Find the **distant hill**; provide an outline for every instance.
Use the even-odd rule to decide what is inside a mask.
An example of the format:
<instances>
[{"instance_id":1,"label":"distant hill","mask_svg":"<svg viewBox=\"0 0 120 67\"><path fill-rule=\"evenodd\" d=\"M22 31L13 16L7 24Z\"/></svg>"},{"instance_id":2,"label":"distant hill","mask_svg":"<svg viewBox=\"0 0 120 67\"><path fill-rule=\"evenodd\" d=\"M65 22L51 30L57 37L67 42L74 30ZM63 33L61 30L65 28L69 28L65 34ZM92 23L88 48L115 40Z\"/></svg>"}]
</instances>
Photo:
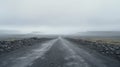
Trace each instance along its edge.
<instances>
[{"instance_id":1,"label":"distant hill","mask_svg":"<svg viewBox=\"0 0 120 67\"><path fill-rule=\"evenodd\" d=\"M20 34L21 32L14 30L0 30L0 35L7 35L16 34Z\"/></svg>"},{"instance_id":2,"label":"distant hill","mask_svg":"<svg viewBox=\"0 0 120 67\"><path fill-rule=\"evenodd\" d=\"M86 32L79 32L75 35L86 36L120 36L120 31L90 31Z\"/></svg>"},{"instance_id":3,"label":"distant hill","mask_svg":"<svg viewBox=\"0 0 120 67\"><path fill-rule=\"evenodd\" d=\"M43 33L38 31L34 31L30 33L28 34L43 34Z\"/></svg>"},{"instance_id":4,"label":"distant hill","mask_svg":"<svg viewBox=\"0 0 120 67\"><path fill-rule=\"evenodd\" d=\"M11 38L20 38L22 36L21 33L21 32L14 30L0 30L0 40L5 40Z\"/></svg>"}]
</instances>

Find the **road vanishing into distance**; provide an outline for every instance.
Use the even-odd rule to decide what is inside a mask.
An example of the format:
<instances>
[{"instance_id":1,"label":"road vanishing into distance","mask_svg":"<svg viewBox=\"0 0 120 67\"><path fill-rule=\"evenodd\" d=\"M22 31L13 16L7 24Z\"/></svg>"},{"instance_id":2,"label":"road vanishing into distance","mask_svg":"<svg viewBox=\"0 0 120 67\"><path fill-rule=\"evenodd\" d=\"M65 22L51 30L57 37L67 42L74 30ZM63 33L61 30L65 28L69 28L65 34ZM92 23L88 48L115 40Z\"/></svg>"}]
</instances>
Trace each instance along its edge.
<instances>
[{"instance_id":1,"label":"road vanishing into distance","mask_svg":"<svg viewBox=\"0 0 120 67\"><path fill-rule=\"evenodd\" d=\"M95 52L91 50L88 50L82 47L78 47L78 45L65 39L61 37L56 38L58 39L50 40L44 43L36 44L35 45L20 49L17 50L0 56L0 67L120 67L120 62L118 62L118 61L108 57L102 55Z\"/></svg>"}]
</instances>

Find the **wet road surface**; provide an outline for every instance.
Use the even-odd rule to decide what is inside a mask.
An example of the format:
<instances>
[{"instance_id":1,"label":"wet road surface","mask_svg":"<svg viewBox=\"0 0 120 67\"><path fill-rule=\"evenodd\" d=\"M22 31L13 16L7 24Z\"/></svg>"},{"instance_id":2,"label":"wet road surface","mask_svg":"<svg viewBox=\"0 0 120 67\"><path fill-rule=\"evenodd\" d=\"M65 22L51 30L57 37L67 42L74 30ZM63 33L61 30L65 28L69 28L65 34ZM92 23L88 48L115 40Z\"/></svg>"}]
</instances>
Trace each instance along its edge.
<instances>
[{"instance_id":1,"label":"wet road surface","mask_svg":"<svg viewBox=\"0 0 120 67\"><path fill-rule=\"evenodd\" d=\"M7 54L1 55L0 58L0 67L120 67L120 62L117 62L119 61L113 59L99 54L94 52L92 52L89 50L87 50L81 47L81 48L77 46L77 44L70 42L66 40L61 37L59 37L59 38L45 42L46 43L39 44L33 45L35 46L28 47L11 52Z\"/></svg>"}]
</instances>

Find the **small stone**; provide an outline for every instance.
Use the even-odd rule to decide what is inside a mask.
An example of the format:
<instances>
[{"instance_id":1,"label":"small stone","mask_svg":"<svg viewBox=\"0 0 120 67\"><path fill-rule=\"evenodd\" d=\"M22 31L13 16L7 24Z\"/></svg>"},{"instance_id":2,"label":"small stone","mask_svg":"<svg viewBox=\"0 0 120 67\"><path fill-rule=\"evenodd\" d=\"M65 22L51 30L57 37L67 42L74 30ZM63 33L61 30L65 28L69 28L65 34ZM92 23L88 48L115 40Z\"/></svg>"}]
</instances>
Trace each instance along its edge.
<instances>
[{"instance_id":1,"label":"small stone","mask_svg":"<svg viewBox=\"0 0 120 67\"><path fill-rule=\"evenodd\" d=\"M5 49L0 49L0 52L3 52L4 50Z\"/></svg>"}]
</instances>

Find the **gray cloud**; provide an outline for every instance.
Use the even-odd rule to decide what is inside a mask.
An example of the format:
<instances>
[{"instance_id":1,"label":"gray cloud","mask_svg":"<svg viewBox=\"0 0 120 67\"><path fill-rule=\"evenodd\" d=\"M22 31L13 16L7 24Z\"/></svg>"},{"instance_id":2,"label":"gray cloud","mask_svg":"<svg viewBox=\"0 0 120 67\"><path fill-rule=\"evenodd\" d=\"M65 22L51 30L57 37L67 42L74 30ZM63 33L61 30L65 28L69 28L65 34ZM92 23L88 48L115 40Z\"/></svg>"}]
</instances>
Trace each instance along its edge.
<instances>
[{"instance_id":1,"label":"gray cloud","mask_svg":"<svg viewBox=\"0 0 120 67\"><path fill-rule=\"evenodd\" d=\"M23 28L30 31L31 28L31 31L38 29L40 29L36 31L41 31L45 32L50 31L48 32L53 31L53 33L58 32L58 30L62 32L66 32L67 31L74 32L92 30L119 30L120 28L120 8L120 1L118 0L58 0L60 1L54 0L3 0L5 1L0 1L0 29L14 29L23 30ZM44 28L46 29L43 29Z\"/></svg>"}]
</instances>

